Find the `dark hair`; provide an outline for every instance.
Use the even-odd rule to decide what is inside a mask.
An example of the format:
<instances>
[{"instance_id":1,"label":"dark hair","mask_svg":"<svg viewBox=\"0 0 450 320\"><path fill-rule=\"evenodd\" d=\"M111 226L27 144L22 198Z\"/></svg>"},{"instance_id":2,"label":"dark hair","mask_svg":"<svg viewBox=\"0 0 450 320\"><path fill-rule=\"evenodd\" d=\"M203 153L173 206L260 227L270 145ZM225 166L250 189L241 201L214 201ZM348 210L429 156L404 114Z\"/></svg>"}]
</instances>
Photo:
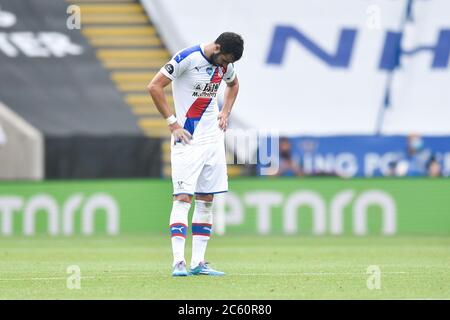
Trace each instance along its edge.
<instances>
[{"instance_id":1,"label":"dark hair","mask_svg":"<svg viewBox=\"0 0 450 320\"><path fill-rule=\"evenodd\" d=\"M236 61L240 59L242 55L243 51L244 42L241 36L235 33L231 32L223 32L215 41L215 43L220 45L221 53L226 54L232 54L234 61Z\"/></svg>"}]
</instances>

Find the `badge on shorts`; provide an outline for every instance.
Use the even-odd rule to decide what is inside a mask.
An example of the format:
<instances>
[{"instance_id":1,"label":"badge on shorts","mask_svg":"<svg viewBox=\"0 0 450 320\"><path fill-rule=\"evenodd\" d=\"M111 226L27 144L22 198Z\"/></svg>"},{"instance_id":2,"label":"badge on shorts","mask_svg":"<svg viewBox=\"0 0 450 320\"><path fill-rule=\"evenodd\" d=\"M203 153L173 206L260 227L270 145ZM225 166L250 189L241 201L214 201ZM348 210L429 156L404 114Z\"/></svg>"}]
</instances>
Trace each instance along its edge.
<instances>
[{"instance_id":1,"label":"badge on shorts","mask_svg":"<svg viewBox=\"0 0 450 320\"><path fill-rule=\"evenodd\" d=\"M172 74L174 70L174 68L172 64L169 63L165 65L165 68L169 74Z\"/></svg>"}]
</instances>

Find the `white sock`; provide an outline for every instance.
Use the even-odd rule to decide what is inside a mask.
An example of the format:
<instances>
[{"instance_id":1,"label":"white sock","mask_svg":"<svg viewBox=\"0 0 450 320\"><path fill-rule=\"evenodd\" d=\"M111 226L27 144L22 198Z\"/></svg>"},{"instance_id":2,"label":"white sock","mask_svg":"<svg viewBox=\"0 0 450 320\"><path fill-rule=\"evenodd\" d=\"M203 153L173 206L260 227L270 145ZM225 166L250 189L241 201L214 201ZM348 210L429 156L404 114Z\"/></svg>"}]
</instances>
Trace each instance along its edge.
<instances>
[{"instance_id":1,"label":"white sock","mask_svg":"<svg viewBox=\"0 0 450 320\"><path fill-rule=\"evenodd\" d=\"M184 255L185 247L185 240L187 232L188 226L188 214L191 204L186 202L175 200L173 203L172 209L170 217L170 226L171 238L173 254L173 266L180 261L185 261Z\"/></svg>"},{"instance_id":2,"label":"white sock","mask_svg":"<svg viewBox=\"0 0 450 320\"><path fill-rule=\"evenodd\" d=\"M198 236L194 235L193 237L192 244L192 253L191 264L191 268L195 268L201 262L205 260L204 256L206 251L208 241L211 237L202 236Z\"/></svg>"},{"instance_id":3,"label":"white sock","mask_svg":"<svg viewBox=\"0 0 450 320\"><path fill-rule=\"evenodd\" d=\"M173 255L173 262L172 266L173 266L180 261L185 261L184 255L185 249L185 238L183 237L176 236L172 236L171 239Z\"/></svg>"},{"instance_id":4,"label":"white sock","mask_svg":"<svg viewBox=\"0 0 450 320\"><path fill-rule=\"evenodd\" d=\"M195 208L192 220L192 235L193 233L192 249L191 268L195 268L199 263L205 260L205 255L207 244L211 234L213 218L212 207L213 202L208 202L200 200L195 200Z\"/></svg>"}]
</instances>

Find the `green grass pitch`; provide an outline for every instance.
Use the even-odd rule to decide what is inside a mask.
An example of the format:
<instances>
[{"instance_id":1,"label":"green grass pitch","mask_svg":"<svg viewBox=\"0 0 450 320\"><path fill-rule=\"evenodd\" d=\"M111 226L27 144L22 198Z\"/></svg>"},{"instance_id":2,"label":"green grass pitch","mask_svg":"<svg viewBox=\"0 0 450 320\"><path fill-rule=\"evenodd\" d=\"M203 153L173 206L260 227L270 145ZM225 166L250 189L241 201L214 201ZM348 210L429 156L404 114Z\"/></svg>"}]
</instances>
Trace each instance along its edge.
<instances>
[{"instance_id":1,"label":"green grass pitch","mask_svg":"<svg viewBox=\"0 0 450 320\"><path fill-rule=\"evenodd\" d=\"M226 235L222 237L214 236L208 245L207 258L213 268L227 272L225 277L192 276L171 278L171 253L169 236L140 236L51 238L47 237L28 238L20 237L2 238L0 242L0 299L7 299L328 299L450 299L450 237L323 237L319 238L295 236L288 237L274 236L267 237ZM81 289L67 289L67 268L71 265L79 265L81 272ZM381 270L381 288L369 290L367 286L367 267L376 264ZM190 256L191 244L188 238L186 249L188 260Z\"/></svg>"}]
</instances>

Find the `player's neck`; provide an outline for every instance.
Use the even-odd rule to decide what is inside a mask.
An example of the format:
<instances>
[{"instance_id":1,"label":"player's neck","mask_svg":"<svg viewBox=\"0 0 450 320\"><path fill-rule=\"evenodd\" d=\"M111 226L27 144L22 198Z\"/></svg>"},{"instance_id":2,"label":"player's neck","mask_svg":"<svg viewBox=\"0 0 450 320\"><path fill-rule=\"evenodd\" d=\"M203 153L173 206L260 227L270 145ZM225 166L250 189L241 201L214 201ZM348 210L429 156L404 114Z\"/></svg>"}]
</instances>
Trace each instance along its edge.
<instances>
[{"instance_id":1,"label":"player's neck","mask_svg":"<svg viewBox=\"0 0 450 320\"><path fill-rule=\"evenodd\" d=\"M215 43L213 42L209 43L204 45L204 55L211 61L213 53L214 53L215 47Z\"/></svg>"}]
</instances>

